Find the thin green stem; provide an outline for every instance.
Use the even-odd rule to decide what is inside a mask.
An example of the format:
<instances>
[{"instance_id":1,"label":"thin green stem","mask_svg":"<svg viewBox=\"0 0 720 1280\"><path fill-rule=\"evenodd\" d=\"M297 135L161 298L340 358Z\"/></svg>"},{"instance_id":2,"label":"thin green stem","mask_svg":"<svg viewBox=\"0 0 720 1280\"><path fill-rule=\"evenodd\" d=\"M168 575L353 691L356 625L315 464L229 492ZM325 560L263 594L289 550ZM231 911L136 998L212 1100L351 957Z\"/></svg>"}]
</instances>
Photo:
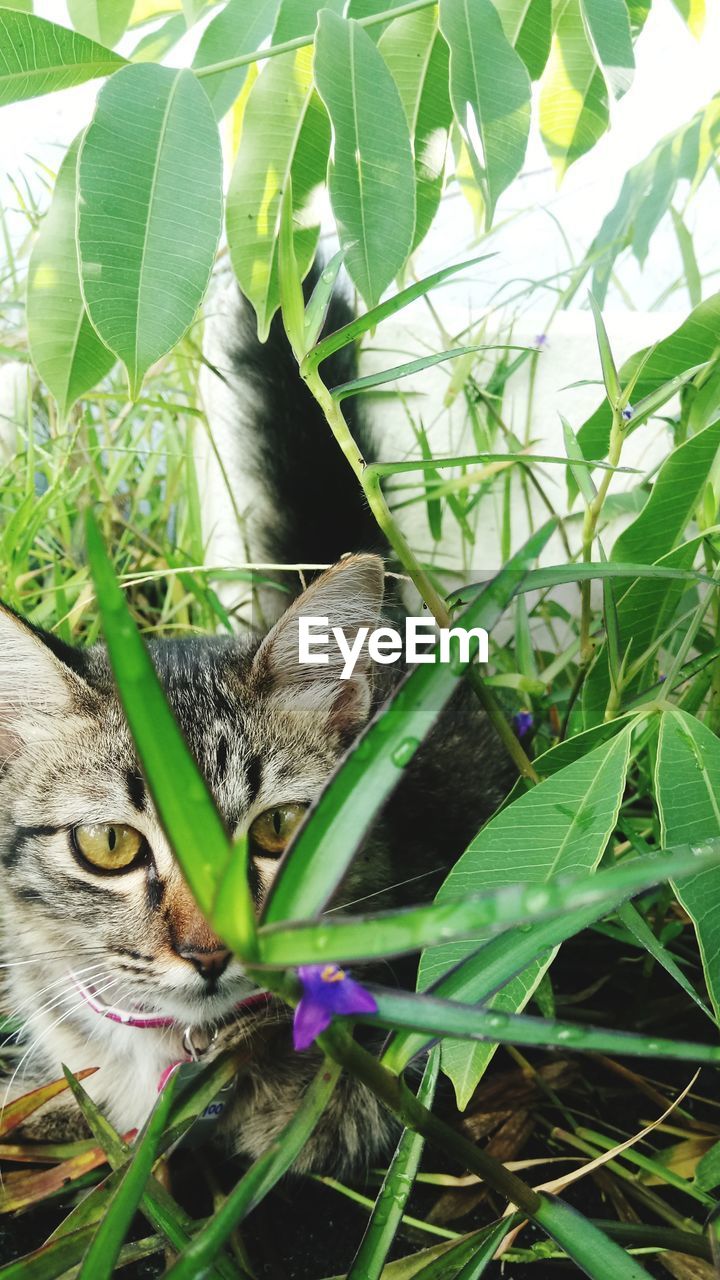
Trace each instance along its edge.
<instances>
[{"instance_id":1,"label":"thin green stem","mask_svg":"<svg viewBox=\"0 0 720 1280\"><path fill-rule=\"evenodd\" d=\"M273 45L202 67L193 69L196 76L202 78L271 58L307 47L314 43L315 32ZM434 6L438 0L410 0L410 2L357 20L357 26L370 27L422 9Z\"/></svg>"},{"instance_id":2,"label":"thin green stem","mask_svg":"<svg viewBox=\"0 0 720 1280\"><path fill-rule=\"evenodd\" d=\"M600 516L612 477L613 471L605 471L594 499L587 506L583 525L582 544L582 556L584 562L592 562L592 548ZM580 667L582 671L586 671L592 658L594 649L590 634L591 620L591 584L589 580L582 583L581 590ZM621 453L624 436L622 414L617 408L613 408L613 415L608 454L608 461L613 468L618 465Z\"/></svg>"}]
</instances>

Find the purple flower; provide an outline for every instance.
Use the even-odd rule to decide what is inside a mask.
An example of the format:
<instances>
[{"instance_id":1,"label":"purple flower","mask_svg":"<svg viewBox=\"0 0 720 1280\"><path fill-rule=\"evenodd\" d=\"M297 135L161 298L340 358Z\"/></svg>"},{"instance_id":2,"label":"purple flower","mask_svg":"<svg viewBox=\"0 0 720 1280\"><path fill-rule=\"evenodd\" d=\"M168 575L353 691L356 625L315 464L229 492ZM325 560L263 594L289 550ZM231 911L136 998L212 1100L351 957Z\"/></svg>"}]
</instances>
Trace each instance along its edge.
<instances>
[{"instance_id":1,"label":"purple flower","mask_svg":"<svg viewBox=\"0 0 720 1280\"><path fill-rule=\"evenodd\" d=\"M625 421L629 421L633 418L634 414L634 410L631 405L627 405L622 411L622 416Z\"/></svg>"},{"instance_id":2,"label":"purple flower","mask_svg":"<svg viewBox=\"0 0 720 1280\"><path fill-rule=\"evenodd\" d=\"M536 336L534 342L535 348L539 351L547 347L548 343L548 339L546 333L541 333Z\"/></svg>"},{"instance_id":3,"label":"purple flower","mask_svg":"<svg viewBox=\"0 0 720 1280\"><path fill-rule=\"evenodd\" d=\"M298 973L303 989L303 993L294 1015L293 1032L294 1047L298 1052L307 1049L320 1034L328 1028L334 1015L377 1013L377 1004L373 996L335 964L299 966Z\"/></svg>"},{"instance_id":4,"label":"purple flower","mask_svg":"<svg viewBox=\"0 0 720 1280\"><path fill-rule=\"evenodd\" d=\"M513 716L513 724L517 737L521 739L529 733L533 727L534 722L532 713L526 709L523 709Z\"/></svg>"}]
</instances>

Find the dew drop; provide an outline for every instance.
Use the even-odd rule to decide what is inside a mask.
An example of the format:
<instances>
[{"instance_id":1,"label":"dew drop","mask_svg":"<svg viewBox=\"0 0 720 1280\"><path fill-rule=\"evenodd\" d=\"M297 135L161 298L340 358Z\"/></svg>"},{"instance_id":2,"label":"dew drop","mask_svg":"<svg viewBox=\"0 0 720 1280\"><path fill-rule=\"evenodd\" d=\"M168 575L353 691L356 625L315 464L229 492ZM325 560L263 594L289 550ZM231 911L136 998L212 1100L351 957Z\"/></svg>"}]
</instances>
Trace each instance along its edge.
<instances>
[{"instance_id":1,"label":"dew drop","mask_svg":"<svg viewBox=\"0 0 720 1280\"><path fill-rule=\"evenodd\" d=\"M508 1015L503 1013L496 1013L489 1016L487 1021L489 1028L494 1030L499 1029L507 1025L509 1021Z\"/></svg>"},{"instance_id":2,"label":"dew drop","mask_svg":"<svg viewBox=\"0 0 720 1280\"><path fill-rule=\"evenodd\" d=\"M393 752L391 758L393 763L399 768L404 768L409 764L418 748L420 744L418 739L409 737L401 742Z\"/></svg>"},{"instance_id":3,"label":"dew drop","mask_svg":"<svg viewBox=\"0 0 720 1280\"><path fill-rule=\"evenodd\" d=\"M569 1028L566 1027L559 1030L557 1034L557 1040L564 1042L579 1041L584 1038L584 1034L581 1029Z\"/></svg>"}]
</instances>

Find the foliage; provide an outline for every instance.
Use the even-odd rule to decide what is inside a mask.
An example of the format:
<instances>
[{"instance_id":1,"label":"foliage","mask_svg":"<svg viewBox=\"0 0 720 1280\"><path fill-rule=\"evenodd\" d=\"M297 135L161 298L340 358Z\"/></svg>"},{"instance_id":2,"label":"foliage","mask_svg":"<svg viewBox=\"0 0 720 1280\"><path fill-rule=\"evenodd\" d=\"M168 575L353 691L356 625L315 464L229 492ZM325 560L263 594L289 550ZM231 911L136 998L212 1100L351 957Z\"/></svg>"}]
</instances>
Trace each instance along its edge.
<instances>
[{"instance_id":1,"label":"foliage","mask_svg":"<svg viewBox=\"0 0 720 1280\"><path fill-rule=\"evenodd\" d=\"M680 1107L673 1121L692 1151L646 1141L637 1152L566 1107L552 1149L582 1154L582 1173L601 1169L623 1221L597 1223L563 1195L576 1172L536 1189L508 1167L502 1147L479 1146L439 1119L432 1102L440 1068L470 1119L499 1045L552 1097L552 1087L517 1047L717 1065L720 844L720 604L718 581L719 295L705 296L678 190L685 180L692 196L717 161L717 99L631 171L582 263L568 271L559 305L567 305L590 272L604 395L587 422L565 424L566 458L535 456L502 421L503 389L514 368L540 354L506 344L488 367L482 332L458 334L438 351L335 389L324 382L321 362L473 263L454 264L418 282L412 257L465 166L486 233L525 160L535 81L539 132L559 179L607 130L611 103L629 90L648 5L617 0L416 0L403 4L231 0L212 8L190 68L170 69L160 61L205 7L69 1L71 30L35 16L27 4L0 8L2 104L106 76L92 119L61 162L48 212L24 200L33 244L10 250L2 307L16 317L25 270L28 308L2 347L43 379L30 393L16 455L0 473L2 598L65 640L104 638L149 785L176 854L203 910L260 984L294 1006L299 965L418 953L418 991L372 988L378 1011L361 1020L393 1031L380 1055L368 1053L339 1019L321 1039L326 1061L286 1130L203 1222L189 1216L157 1176L157 1164L241 1064L224 1056L175 1080L138 1137L118 1135L72 1076L5 1109L3 1137L52 1094L72 1088L92 1133L91 1143L46 1148L46 1167L8 1175L0 1201L6 1212L57 1197L73 1208L42 1248L0 1268L0 1277L99 1276L170 1246L173 1277L248 1275L234 1232L288 1171L331 1097L341 1069L357 1074L397 1116L403 1129L348 1275L480 1277L498 1248L520 1263L562 1258L594 1278L648 1276L636 1248L709 1258L717 1241L702 1231L718 1185L717 1119L698 1125ZM420 667L360 738L293 843L259 922L254 919L243 842L232 847L163 697L140 632L232 627L205 567L191 437L207 427L197 403L198 314L217 254L224 210L229 261L255 309L261 338L279 308L300 368L395 554L436 618L489 627L511 612L516 632L484 679L474 665ZM403 911L322 914L381 806L462 678L473 685L521 776L503 807L476 835L430 904ZM449 395L462 395L476 427L477 454L437 458L418 418L418 459L367 468L350 435L342 402L452 359ZM673 218L692 310L673 334L618 367L601 311L620 254L630 248L641 261L663 216ZM613 974L632 962L646 984L662 970L683 1025L629 1027L617 1006L558 1009L553 966L578 937L613 948ZM434 542L452 520L472 544L469 514L493 494L505 494L508 563L489 584L464 581L450 597L396 523L401 501L423 503ZM418 1173L423 1143L492 1191L480 1229L402 1261L387 1262L397 1232L408 1229L407 1195L426 1175ZM672 427L661 468L640 477L625 506L632 519L606 553L606 530L620 499L608 490L631 432L656 428L660 412ZM569 510L513 543L506 476L544 493L543 465L565 468ZM367 308L346 329L317 340L341 261ZM306 306L300 286L317 250L320 189L327 189L339 249ZM224 201L220 121L232 121L235 161ZM568 550L565 564L535 566L558 523ZM497 690L531 727L532 746L515 735ZM565 609L552 595L558 584L578 584L578 609ZM407 1067L437 1041L416 1094ZM543 1236L527 1247L510 1232L528 1218ZM130 1241L127 1230L138 1207L154 1234ZM677 5L695 32L703 19L698 3ZM232 572L251 589L263 576L250 564ZM638 1071L632 1078L657 1102L659 1088ZM130 27L129 59L112 51ZM567 534L581 525L578 552Z\"/></svg>"}]
</instances>

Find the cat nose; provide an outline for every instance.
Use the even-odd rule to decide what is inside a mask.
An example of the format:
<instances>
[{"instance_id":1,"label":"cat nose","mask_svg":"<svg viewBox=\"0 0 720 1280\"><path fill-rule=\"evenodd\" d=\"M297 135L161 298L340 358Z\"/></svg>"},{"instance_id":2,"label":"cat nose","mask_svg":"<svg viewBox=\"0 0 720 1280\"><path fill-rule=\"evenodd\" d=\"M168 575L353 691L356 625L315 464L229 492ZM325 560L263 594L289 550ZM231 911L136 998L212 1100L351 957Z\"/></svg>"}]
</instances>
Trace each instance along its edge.
<instances>
[{"instance_id":1,"label":"cat nose","mask_svg":"<svg viewBox=\"0 0 720 1280\"><path fill-rule=\"evenodd\" d=\"M178 954L194 966L203 979L207 981L215 980L220 977L228 965L232 952L228 949L205 950L181 949Z\"/></svg>"}]
</instances>

